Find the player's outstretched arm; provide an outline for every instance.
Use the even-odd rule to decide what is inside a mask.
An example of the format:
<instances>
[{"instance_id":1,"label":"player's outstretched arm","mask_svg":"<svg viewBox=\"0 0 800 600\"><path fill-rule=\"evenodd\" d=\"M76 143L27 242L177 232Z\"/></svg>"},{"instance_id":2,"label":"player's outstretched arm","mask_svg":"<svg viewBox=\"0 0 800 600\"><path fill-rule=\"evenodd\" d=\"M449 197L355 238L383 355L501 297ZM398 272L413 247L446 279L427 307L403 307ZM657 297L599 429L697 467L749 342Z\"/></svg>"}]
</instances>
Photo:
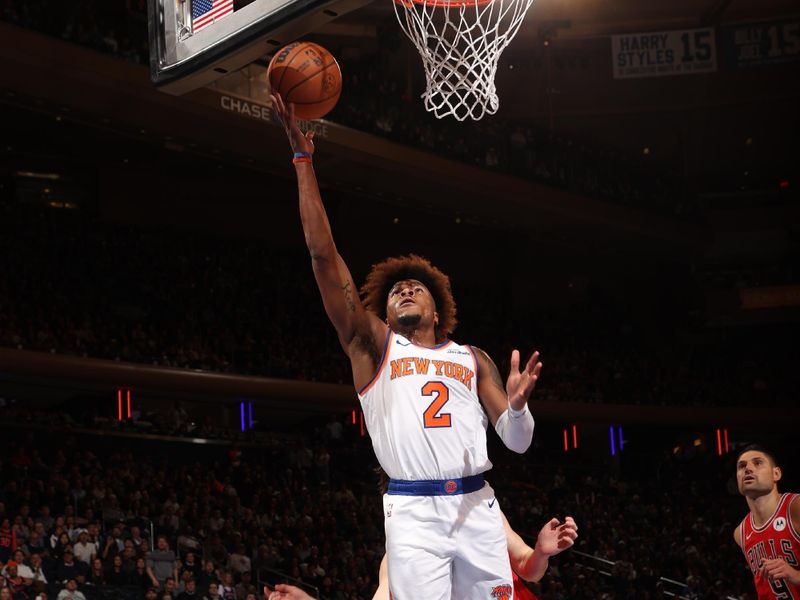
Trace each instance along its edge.
<instances>
[{"instance_id":1,"label":"player's outstretched arm","mask_svg":"<svg viewBox=\"0 0 800 600\"><path fill-rule=\"evenodd\" d=\"M501 512L507 539L509 557L512 568L519 577L527 581L538 582L544 576L549 564L549 559L566 549L572 547L577 537L577 526L572 517L567 517L564 523L560 523L556 518L551 519L540 531L536 543L536 548L532 548L511 528L504 515Z\"/></svg>"},{"instance_id":2,"label":"player's outstretched arm","mask_svg":"<svg viewBox=\"0 0 800 600\"><path fill-rule=\"evenodd\" d=\"M530 445L533 436L534 422L527 405L528 400L535 386L542 368L538 352L534 352L523 370L519 370L520 356L517 350L512 351L510 372L505 385L494 362L483 350L475 347L480 375L478 379L478 393L490 419L500 437L508 448L519 453L524 453Z\"/></svg>"},{"instance_id":3,"label":"player's outstretched arm","mask_svg":"<svg viewBox=\"0 0 800 600\"><path fill-rule=\"evenodd\" d=\"M380 344L386 333L386 325L363 308L350 272L337 250L328 219L321 197L312 162L301 158L295 165L298 184L300 213L305 239L312 261L313 269L326 311L338 333L341 344L353 361L354 340L357 335L375 337ZM314 156L313 130L303 134L296 122L293 105L286 106L279 94L273 94L271 98L275 112L281 120L294 153ZM367 368L367 380L372 374L371 368Z\"/></svg>"}]
</instances>

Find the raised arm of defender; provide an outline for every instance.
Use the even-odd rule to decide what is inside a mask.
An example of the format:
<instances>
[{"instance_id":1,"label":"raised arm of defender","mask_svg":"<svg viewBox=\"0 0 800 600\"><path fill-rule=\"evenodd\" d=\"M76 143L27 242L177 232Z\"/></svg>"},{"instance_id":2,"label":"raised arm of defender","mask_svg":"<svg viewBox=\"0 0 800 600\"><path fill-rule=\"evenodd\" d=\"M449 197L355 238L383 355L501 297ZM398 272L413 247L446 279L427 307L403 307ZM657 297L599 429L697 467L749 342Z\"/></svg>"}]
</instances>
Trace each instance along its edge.
<instances>
[{"instance_id":1,"label":"raised arm of defender","mask_svg":"<svg viewBox=\"0 0 800 600\"><path fill-rule=\"evenodd\" d=\"M306 242L312 261L313 269L326 312L337 332L340 342L350 358L353 368L354 382L358 390L367 383L372 376L377 365L374 353L369 351L372 344L380 347L387 332L387 326L374 315L365 310L359 298L357 288L346 265L336 249L327 215L320 194L312 162L295 162L298 185L300 214ZM273 108L280 118L289 139L293 152L314 155L313 132L303 134L296 123L293 106L286 106L278 94L271 96Z\"/></svg>"}]
</instances>

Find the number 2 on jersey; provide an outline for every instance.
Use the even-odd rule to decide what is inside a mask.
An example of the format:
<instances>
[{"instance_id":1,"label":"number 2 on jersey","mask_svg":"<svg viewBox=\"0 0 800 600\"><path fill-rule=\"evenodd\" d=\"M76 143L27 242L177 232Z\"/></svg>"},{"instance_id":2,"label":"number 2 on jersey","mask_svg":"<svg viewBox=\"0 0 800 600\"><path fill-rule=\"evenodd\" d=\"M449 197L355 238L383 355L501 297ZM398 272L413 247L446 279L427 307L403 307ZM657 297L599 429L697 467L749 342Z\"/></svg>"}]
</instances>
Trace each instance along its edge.
<instances>
[{"instance_id":1,"label":"number 2 on jersey","mask_svg":"<svg viewBox=\"0 0 800 600\"><path fill-rule=\"evenodd\" d=\"M450 413L440 413L440 411L449 400L449 390L444 383L437 381L432 381L427 383L422 387L421 392L423 396L434 396L433 400L423 414L425 428L434 428L451 427L451 417Z\"/></svg>"}]
</instances>

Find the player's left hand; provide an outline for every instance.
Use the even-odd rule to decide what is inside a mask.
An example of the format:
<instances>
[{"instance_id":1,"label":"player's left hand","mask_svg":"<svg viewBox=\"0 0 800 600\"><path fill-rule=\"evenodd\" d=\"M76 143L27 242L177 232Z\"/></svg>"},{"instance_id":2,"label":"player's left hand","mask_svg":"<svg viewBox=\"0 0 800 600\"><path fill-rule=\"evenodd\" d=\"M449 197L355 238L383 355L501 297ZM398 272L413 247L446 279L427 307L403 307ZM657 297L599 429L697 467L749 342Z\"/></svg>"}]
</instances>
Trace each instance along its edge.
<instances>
[{"instance_id":1,"label":"player's left hand","mask_svg":"<svg viewBox=\"0 0 800 600\"><path fill-rule=\"evenodd\" d=\"M793 568L783 559L768 559L764 561L762 569L764 574L772 579L784 579L793 584L800 584L800 571Z\"/></svg>"},{"instance_id":2,"label":"player's left hand","mask_svg":"<svg viewBox=\"0 0 800 600\"><path fill-rule=\"evenodd\" d=\"M558 519L554 518L544 525L538 535L535 550L535 552L548 557L554 556L566 549L572 547L578 536L577 531L578 527L573 518L569 516L567 516L564 523L560 523Z\"/></svg>"},{"instance_id":3,"label":"player's left hand","mask_svg":"<svg viewBox=\"0 0 800 600\"><path fill-rule=\"evenodd\" d=\"M539 353L537 350L529 360L522 373L519 369L520 361L520 354L518 350L513 350L511 358L511 365L509 374L506 385L506 390L510 405L513 409L518 411L523 409L535 386L543 364L539 360Z\"/></svg>"}]
</instances>

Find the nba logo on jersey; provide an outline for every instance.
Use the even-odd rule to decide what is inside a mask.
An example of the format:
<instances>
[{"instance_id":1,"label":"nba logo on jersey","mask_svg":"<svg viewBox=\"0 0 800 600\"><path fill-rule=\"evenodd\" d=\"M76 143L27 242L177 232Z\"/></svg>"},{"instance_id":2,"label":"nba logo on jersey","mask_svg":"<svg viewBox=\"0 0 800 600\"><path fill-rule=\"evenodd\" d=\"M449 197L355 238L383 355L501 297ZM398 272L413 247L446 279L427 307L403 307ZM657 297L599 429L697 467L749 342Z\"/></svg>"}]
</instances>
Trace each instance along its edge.
<instances>
[{"instance_id":1,"label":"nba logo on jersey","mask_svg":"<svg viewBox=\"0 0 800 600\"><path fill-rule=\"evenodd\" d=\"M776 518L773 524L774 529L778 532L783 531L786 527L786 519L782 517L777 517L779 518Z\"/></svg>"},{"instance_id":2,"label":"nba logo on jersey","mask_svg":"<svg viewBox=\"0 0 800 600\"><path fill-rule=\"evenodd\" d=\"M513 589L512 586L505 584L494 587L491 591L491 598L498 600L508 600L512 597L512 593Z\"/></svg>"}]
</instances>

